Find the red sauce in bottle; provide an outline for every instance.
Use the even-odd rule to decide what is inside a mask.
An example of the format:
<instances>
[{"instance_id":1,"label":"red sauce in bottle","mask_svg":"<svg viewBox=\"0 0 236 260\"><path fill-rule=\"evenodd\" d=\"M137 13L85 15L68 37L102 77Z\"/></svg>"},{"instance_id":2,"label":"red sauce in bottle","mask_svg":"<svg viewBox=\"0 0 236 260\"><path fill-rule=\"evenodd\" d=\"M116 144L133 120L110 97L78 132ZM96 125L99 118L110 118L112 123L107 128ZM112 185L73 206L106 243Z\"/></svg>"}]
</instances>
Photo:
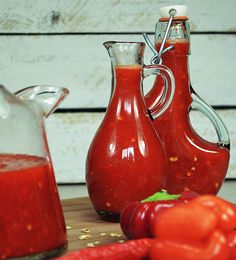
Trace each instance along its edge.
<instances>
[{"instance_id":1,"label":"red sauce in bottle","mask_svg":"<svg viewBox=\"0 0 236 260\"><path fill-rule=\"evenodd\" d=\"M199 193L211 193L216 194L219 190L224 180L227 171L229 160L229 150L220 146L219 144L209 142L199 136L192 127L190 122L189 115L190 106L192 102L191 93L190 82L188 70L188 63L189 41L182 39L176 39L174 40L168 39L165 46L174 45L174 49L167 52L162 55L163 64L170 68L174 74L176 85L175 95L171 105L166 112L153 122L156 130L163 142L168 161L168 165L166 189L171 193L179 193L185 190L193 190ZM152 91L155 91L155 97L158 90L161 96L162 91L160 79L157 79L156 85L148 94L146 98L146 103L151 103ZM159 50L160 44L155 47Z\"/></svg>"},{"instance_id":2,"label":"red sauce in bottle","mask_svg":"<svg viewBox=\"0 0 236 260\"><path fill-rule=\"evenodd\" d=\"M64 220L52 167L44 158L34 156L24 155L0 154L0 208L0 259L21 257L45 252L65 246L66 242L66 232Z\"/></svg>"},{"instance_id":3,"label":"red sauce in bottle","mask_svg":"<svg viewBox=\"0 0 236 260\"><path fill-rule=\"evenodd\" d=\"M132 66L115 66L116 82L113 94L103 121L92 142L87 156L86 173L86 179L89 195L94 207L104 220L118 221L120 212L125 205L132 201L143 199L164 187L165 183L165 167L166 161L160 141L153 127L145 105L141 91L141 87L142 67L138 65Z\"/></svg>"}]
</instances>

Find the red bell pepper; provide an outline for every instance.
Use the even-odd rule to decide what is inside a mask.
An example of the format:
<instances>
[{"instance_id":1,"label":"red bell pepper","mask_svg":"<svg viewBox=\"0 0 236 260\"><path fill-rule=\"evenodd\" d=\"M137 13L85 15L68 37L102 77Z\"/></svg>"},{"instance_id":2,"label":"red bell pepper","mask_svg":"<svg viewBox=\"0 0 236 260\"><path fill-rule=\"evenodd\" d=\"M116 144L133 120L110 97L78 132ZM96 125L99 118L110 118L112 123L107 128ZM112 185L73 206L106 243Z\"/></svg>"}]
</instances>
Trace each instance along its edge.
<instances>
[{"instance_id":1,"label":"red bell pepper","mask_svg":"<svg viewBox=\"0 0 236 260\"><path fill-rule=\"evenodd\" d=\"M148 259L150 248L153 241L152 239L146 238L145 239L133 240L122 243L115 243L107 245L99 246L96 247L83 249L78 251L74 251L62 257L56 259L61 260L141 260Z\"/></svg>"},{"instance_id":2,"label":"red bell pepper","mask_svg":"<svg viewBox=\"0 0 236 260\"><path fill-rule=\"evenodd\" d=\"M236 226L236 208L229 202L219 197L217 197L213 195L203 195L205 196L200 196L192 201L194 202L192 203L200 204L205 207L208 208L214 212L216 216L218 216L219 221L218 225L220 229L226 232L232 231Z\"/></svg>"},{"instance_id":3,"label":"red bell pepper","mask_svg":"<svg viewBox=\"0 0 236 260\"><path fill-rule=\"evenodd\" d=\"M163 239L158 237L153 243L150 250L151 260L229 260L229 248L225 237L222 231L216 229L209 237L206 241L202 242L197 242L193 243L185 241L179 242L181 241Z\"/></svg>"},{"instance_id":4,"label":"red bell pepper","mask_svg":"<svg viewBox=\"0 0 236 260\"><path fill-rule=\"evenodd\" d=\"M178 205L169 209L165 211L156 218L153 226L155 237L159 237L165 239L174 240L197 241L202 240L208 237L216 228L218 224L218 217L208 208L203 207L201 204L194 203L192 205L190 201L188 204Z\"/></svg>"},{"instance_id":5,"label":"red bell pepper","mask_svg":"<svg viewBox=\"0 0 236 260\"><path fill-rule=\"evenodd\" d=\"M186 260L203 259L216 260L231 260L236 259L236 232L234 231L236 227L236 213L235 206L223 199L210 195L200 195L187 204L177 205L163 212L155 219L155 223L153 225L156 240L153 244L151 251L152 259L157 260L177 259Z\"/></svg>"},{"instance_id":6,"label":"red bell pepper","mask_svg":"<svg viewBox=\"0 0 236 260\"><path fill-rule=\"evenodd\" d=\"M227 240L230 251L230 256L228 260L235 260L236 258L236 231L232 231L228 233L227 236Z\"/></svg>"},{"instance_id":7,"label":"red bell pepper","mask_svg":"<svg viewBox=\"0 0 236 260\"><path fill-rule=\"evenodd\" d=\"M225 233L232 231L236 228L236 213L235 206L225 200L212 195L203 195L197 197L187 204L178 205L169 209L162 213L159 217L155 219L155 223L153 224L154 232L155 236L164 238L192 240L199 240L203 239L209 235L213 229L219 229Z\"/></svg>"},{"instance_id":8,"label":"red bell pepper","mask_svg":"<svg viewBox=\"0 0 236 260\"><path fill-rule=\"evenodd\" d=\"M175 204L182 204L186 203L196 197L198 194L192 191L183 192L183 193L179 195L173 194L168 194L165 190L161 190L163 191L157 193L146 199L140 202L138 201L128 204L122 211L120 217L120 222L121 228L123 232L129 239L149 237L153 237L152 226L153 222L155 222L156 217L164 210L168 208L172 208Z\"/></svg>"}]
</instances>

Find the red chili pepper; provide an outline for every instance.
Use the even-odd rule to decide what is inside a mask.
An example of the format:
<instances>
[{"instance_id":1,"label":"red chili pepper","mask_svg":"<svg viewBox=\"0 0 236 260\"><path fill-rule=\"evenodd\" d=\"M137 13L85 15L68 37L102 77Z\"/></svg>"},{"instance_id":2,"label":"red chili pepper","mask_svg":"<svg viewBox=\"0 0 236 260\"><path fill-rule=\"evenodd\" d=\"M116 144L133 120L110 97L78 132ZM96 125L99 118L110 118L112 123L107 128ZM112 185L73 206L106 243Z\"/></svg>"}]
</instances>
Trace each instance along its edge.
<instances>
[{"instance_id":1,"label":"red chili pepper","mask_svg":"<svg viewBox=\"0 0 236 260\"><path fill-rule=\"evenodd\" d=\"M157 238L153 243L150 250L151 260L229 260L229 248L225 237L223 232L219 230L215 230L209 237L207 241L201 242L182 242L173 240L169 240L160 238Z\"/></svg>"},{"instance_id":2,"label":"red chili pepper","mask_svg":"<svg viewBox=\"0 0 236 260\"><path fill-rule=\"evenodd\" d=\"M79 251L74 251L60 258L56 258L59 260L142 260L147 259L153 239L145 238L145 239L133 240L122 243L116 243L107 245L99 246L93 248L89 248L83 249Z\"/></svg>"},{"instance_id":3,"label":"red chili pepper","mask_svg":"<svg viewBox=\"0 0 236 260\"><path fill-rule=\"evenodd\" d=\"M120 218L120 222L121 228L124 234L130 239L148 237L153 237L152 225L158 215L164 210L172 207L177 204L182 204L186 203L196 197L198 194L192 191L184 192L179 195L173 194L169 194L163 190L140 202L137 201L129 204L122 210Z\"/></svg>"}]
</instances>

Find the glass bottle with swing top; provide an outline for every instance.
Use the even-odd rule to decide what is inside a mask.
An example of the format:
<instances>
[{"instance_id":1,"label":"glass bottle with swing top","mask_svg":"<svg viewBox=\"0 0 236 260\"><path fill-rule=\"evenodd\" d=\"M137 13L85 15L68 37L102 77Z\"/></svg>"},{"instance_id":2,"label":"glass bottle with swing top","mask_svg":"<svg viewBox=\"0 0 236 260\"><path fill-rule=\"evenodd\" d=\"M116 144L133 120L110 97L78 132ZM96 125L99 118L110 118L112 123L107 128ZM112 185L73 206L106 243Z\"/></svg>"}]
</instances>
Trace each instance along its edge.
<instances>
[{"instance_id":1,"label":"glass bottle with swing top","mask_svg":"<svg viewBox=\"0 0 236 260\"><path fill-rule=\"evenodd\" d=\"M229 163L230 153L230 141L228 132L223 122L213 109L201 98L197 95L192 86L189 73L188 60L190 52L190 28L187 15L187 6L168 6L160 9L161 17L156 26L155 37L155 49L152 45L146 35L144 35L155 54L151 61L156 64L161 63L169 68L174 74L176 85L176 89L172 103L165 113L160 116L157 120L153 119L153 124L163 143L168 160L166 190L171 193L179 193L189 190L193 190L201 194L206 193L217 194L223 182L226 175ZM218 137L218 141L214 143L206 140L196 133L191 124L189 114L191 110L195 110L199 111L210 120L214 127ZM153 87L145 97L146 105L151 109L158 95L160 101L163 94L163 84L161 78L157 77Z\"/></svg>"}]
</instances>

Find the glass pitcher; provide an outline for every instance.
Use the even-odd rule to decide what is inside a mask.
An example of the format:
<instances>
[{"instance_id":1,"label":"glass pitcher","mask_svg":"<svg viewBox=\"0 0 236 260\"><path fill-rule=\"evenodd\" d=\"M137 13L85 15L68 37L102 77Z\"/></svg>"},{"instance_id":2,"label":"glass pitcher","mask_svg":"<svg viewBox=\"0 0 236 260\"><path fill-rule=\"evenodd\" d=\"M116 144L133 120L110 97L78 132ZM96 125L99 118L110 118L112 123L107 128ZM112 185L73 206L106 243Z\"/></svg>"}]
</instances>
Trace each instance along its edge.
<instances>
[{"instance_id":1,"label":"glass pitcher","mask_svg":"<svg viewBox=\"0 0 236 260\"><path fill-rule=\"evenodd\" d=\"M162 16L156 26L155 41L155 47L159 53L168 25L171 11L175 11L176 13L170 27L164 47L168 51L164 51L162 57L162 63L170 68L174 75L176 84L176 91L172 103L165 113L153 122L155 129L162 139L168 160L166 190L171 193L179 193L189 190L193 190L201 194L206 193L217 194L223 182L226 175L229 163L230 153L230 141L228 132L223 122L213 109L201 98L196 93L191 85L191 81L189 71L189 64L188 59L190 52L190 26L186 14L187 10L187 6L168 6L160 9ZM191 110L198 110L212 122L218 136L218 142L214 143L206 140L196 133L191 124L189 114ZM151 90L145 97L145 102L149 108L155 100L156 103L156 96L161 97L164 86L161 79L157 77L156 82Z\"/></svg>"},{"instance_id":2,"label":"glass pitcher","mask_svg":"<svg viewBox=\"0 0 236 260\"><path fill-rule=\"evenodd\" d=\"M165 168L166 164L166 159L161 142L152 125L149 114L156 118L165 111L171 102L174 90L174 80L171 72L164 66L150 65L146 67L143 63L143 56L145 44L141 42L114 42L110 41L104 43L111 59L112 71L112 88L110 101L104 118L91 144L87 155L86 168L86 181L89 195L92 203L95 209L102 219L110 221L118 221L121 209L129 202L143 199L157 191L161 190L165 186L166 176ZM166 83L166 99L163 100L162 107L156 110L154 105L149 112L145 105L143 97L142 83L143 79L151 74L160 75Z\"/></svg>"},{"instance_id":3,"label":"glass pitcher","mask_svg":"<svg viewBox=\"0 0 236 260\"><path fill-rule=\"evenodd\" d=\"M13 94L4 87L0 85L0 198L0 259L42 259L56 254L63 250L67 243L65 224L56 184L45 131L44 122L44 118L50 115L68 93L68 89L49 86L36 86L23 89Z\"/></svg>"}]
</instances>

